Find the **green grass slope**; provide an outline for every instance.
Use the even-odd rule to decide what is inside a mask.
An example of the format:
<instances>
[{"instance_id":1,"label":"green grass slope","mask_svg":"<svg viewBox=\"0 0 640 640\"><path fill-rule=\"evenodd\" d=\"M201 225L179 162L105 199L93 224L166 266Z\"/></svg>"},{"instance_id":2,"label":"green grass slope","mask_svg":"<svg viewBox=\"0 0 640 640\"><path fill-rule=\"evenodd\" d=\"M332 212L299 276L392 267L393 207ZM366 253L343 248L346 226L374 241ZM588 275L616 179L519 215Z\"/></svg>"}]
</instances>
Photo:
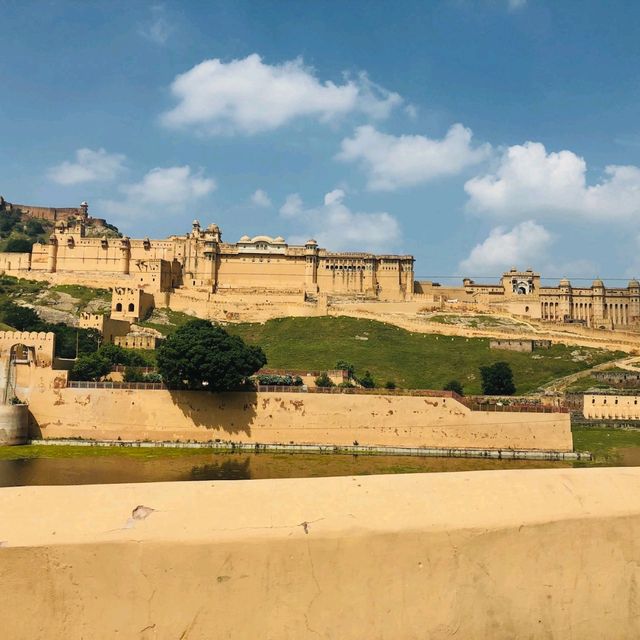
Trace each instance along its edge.
<instances>
[{"instance_id":1,"label":"green grass slope","mask_svg":"<svg viewBox=\"0 0 640 640\"><path fill-rule=\"evenodd\" d=\"M479 366L501 361L509 362L513 370L518 394L530 392L549 381L625 355L619 352L555 345L547 350L536 351L530 354L489 350L489 340L416 333L376 321L343 317L321 317L316 318L287 318L272 320L262 324L243 324L226 326L229 332L239 335L249 343L260 345L267 355L269 367L298 369L321 370L333 368L338 360L346 360L354 364L358 374L370 369L378 384L382 385L388 380L394 380L399 387L439 389L451 379L457 379L464 385L465 393L481 393Z\"/></svg>"}]
</instances>

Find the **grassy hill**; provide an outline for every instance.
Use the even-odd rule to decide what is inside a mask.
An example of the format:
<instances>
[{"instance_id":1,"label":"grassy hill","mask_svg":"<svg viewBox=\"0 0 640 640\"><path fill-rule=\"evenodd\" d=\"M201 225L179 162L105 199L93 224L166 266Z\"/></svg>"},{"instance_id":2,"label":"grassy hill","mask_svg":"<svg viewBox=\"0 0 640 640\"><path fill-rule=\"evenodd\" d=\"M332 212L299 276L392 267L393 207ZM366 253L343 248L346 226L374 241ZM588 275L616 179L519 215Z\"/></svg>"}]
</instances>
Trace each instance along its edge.
<instances>
[{"instance_id":1,"label":"grassy hill","mask_svg":"<svg viewBox=\"0 0 640 640\"><path fill-rule=\"evenodd\" d=\"M505 361L511 364L518 393L526 393L553 379L583 370L596 364L625 356L620 352L556 345L549 349L526 353L489 350L489 340L428 334L412 333L394 326L375 321L345 317L321 317L317 318L288 318L272 320L262 324L227 325L227 329L252 344L258 344L265 350L269 367L318 370L333 368L338 360L346 360L353 363L360 374L369 369L379 385L393 379L400 388L440 388L451 379L458 379L464 386L466 393L481 393L479 367L499 361Z\"/></svg>"}]
</instances>

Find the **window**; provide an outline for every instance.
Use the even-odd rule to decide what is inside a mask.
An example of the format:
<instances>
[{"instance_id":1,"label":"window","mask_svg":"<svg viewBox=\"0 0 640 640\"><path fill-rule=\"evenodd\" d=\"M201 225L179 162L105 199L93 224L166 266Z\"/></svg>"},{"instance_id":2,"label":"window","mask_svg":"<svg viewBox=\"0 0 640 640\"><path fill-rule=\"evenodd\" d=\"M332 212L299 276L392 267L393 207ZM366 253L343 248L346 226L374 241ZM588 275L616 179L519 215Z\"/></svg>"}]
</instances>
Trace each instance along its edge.
<instances>
[{"instance_id":1,"label":"window","mask_svg":"<svg viewBox=\"0 0 640 640\"><path fill-rule=\"evenodd\" d=\"M116 306L115 310L118 312L121 312L122 310L122 303L117 303Z\"/></svg>"},{"instance_id":2,"label":"window","mask_svg":"<svg viewBox=\"0 0 640 640\"><path fill-rule=\"evenodd\" d=\"M133 312L135 308L134 304L132 303L131 302L128 306L128 310L129 312Z\"/></svg>"}]
</instances>

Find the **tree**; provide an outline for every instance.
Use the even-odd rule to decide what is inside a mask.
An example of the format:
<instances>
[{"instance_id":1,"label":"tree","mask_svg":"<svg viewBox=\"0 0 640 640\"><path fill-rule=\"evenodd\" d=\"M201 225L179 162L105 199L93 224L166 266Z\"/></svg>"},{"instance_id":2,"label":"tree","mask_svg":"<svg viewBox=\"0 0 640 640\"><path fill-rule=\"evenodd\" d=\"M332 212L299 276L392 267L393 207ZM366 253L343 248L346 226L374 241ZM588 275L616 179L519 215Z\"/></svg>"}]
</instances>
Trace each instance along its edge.
<instances>
[{"instance_id":1,"label":"tree","mask_svg":"<svg viewBox=\"0 0 640 640\"><path fill-rule=\"evenodd\" d=\"M326 372L322 372L315 380L316 387L326 388L335 386L335 383L331 380Z\"/></svg>"},{"instance_id":2,"label":"tree","mask_svg":"<svg viewBox=\"0 0 640 640\"><path fill-rule=\"evenodd\" d=\"M505 362L497 362L493 364L481 367L480 370L482 381L482 390L484 395L513 395L516 390L513 380L513 374L510 365Z\"/></svg>"},{"instance_id":3,"label":"tree","mask_svg":"<svg viewBox=\"0 0 640 640\"><path fill-rule=\"evenodd\" d=\"M376 388L376 383L371 373L367 370L364 374L364 376L358 380L361 386L365 388Z\"/></svg>"},{"instance_id":4,"label":"tree","mask_svg":"<svg viewBox=\"0 0 640 640\"><path fill-rule=\"evenodd\" d=\"M39 331L43 330L44 324L40 319L38 315L33 309L15 304L14 302L9 301L3 305L2 314L2 321L12 327L20 331Z\"/></svg>"},{"instance_id":5,"label":"tree","mask_svg":"<svg viewBox=\"0 0 640 640\"><path fill-rule=\"evenodd\" d=\"M194 319L184 324L162 342L157 351L158 369L169 388L216 391L226 391L238 388L244 380L255 373L266 364L266 356L260 347L247 345L240 337L230 335L222 328L206 320Z\"/></svg>"},{"instance_id":6,"label":"tree","mask_svg":"<svg viewBox=\"0 0 640 640\"><path fill-rule=\"evenodd\" d=\"M463 394L463 386L458 380L454 379L447 383L443 386L443 390L447 391L451 391L461 396L465 395Z\"/></svg>"},{"instance_id":7,"label":"tree","mask_svg":"<svg viewBox=\"0 0 640 640\"><path fill-rule=\"evenodd\" d=\"M341 370L346 371L349 379L353 379L355 375L355 367L352 363L342 360L338 360L335 366L336 370Z\"/></svg>"},{"instance_id":8,"label":"tree","mask_svg":"<svg viewBox=\"0 0 640 640\"><path fill-rule=\"evenodd\" d=\"M389 380L384 384L385 389L392 390L396 389L396 385L395 381L391 380Z\"/></svg>"},{"instance_id":9,"label":"tree","mask_svg":"<svg viewBox=\"0 0 640 640\"><path fill-rule=\"evenodd\" d=\"M32 249L32 242L27 239L23 238L11 238L6 241L3 251L13 253L30 253Z\"/></svg>"},{"instance_id":10,"label":"tree","mask_svg":"<svg viewBox=\"0 0 640 640\"><path fill-rule=\"evenodd\" d=\"M87 381L97 381L111 371L112 364L98 353L94 353L79 356L70 372L70 377L72 380Z\"/></svg>"}]
</instances>

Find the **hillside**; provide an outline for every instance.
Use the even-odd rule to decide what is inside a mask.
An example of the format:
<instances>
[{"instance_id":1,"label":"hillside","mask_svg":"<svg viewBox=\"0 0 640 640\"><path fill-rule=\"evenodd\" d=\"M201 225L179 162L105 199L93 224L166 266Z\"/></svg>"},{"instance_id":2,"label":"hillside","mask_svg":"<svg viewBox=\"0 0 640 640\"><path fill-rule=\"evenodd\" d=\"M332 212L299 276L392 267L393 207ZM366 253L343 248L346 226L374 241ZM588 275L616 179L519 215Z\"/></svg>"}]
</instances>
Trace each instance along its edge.
<instances>
[{"instance_id":1,"label":"hillside","mask_svg":"<svg viewBox=\"0 0 640 640\"><path fill-rule=\"evenodd\" d=\"M393 379L399 387L439 389L454 377L463 384L466 393L481 393L479 366L505 360L512 366L518 394L527 393L552 380L626 355L620 352L555 345L549 349L527 353L489 350L489 339L455 337L409 332L403 329L376 321L342 317L322 317L317 318L289 318L274 320L261 324L228 325L227 329L253 344L259 344L265 350L269 367L320 370L333 368L338 360L345 360L354 364L358 373L370 370L379 385Z\"/></svg>"}]
</instances>

